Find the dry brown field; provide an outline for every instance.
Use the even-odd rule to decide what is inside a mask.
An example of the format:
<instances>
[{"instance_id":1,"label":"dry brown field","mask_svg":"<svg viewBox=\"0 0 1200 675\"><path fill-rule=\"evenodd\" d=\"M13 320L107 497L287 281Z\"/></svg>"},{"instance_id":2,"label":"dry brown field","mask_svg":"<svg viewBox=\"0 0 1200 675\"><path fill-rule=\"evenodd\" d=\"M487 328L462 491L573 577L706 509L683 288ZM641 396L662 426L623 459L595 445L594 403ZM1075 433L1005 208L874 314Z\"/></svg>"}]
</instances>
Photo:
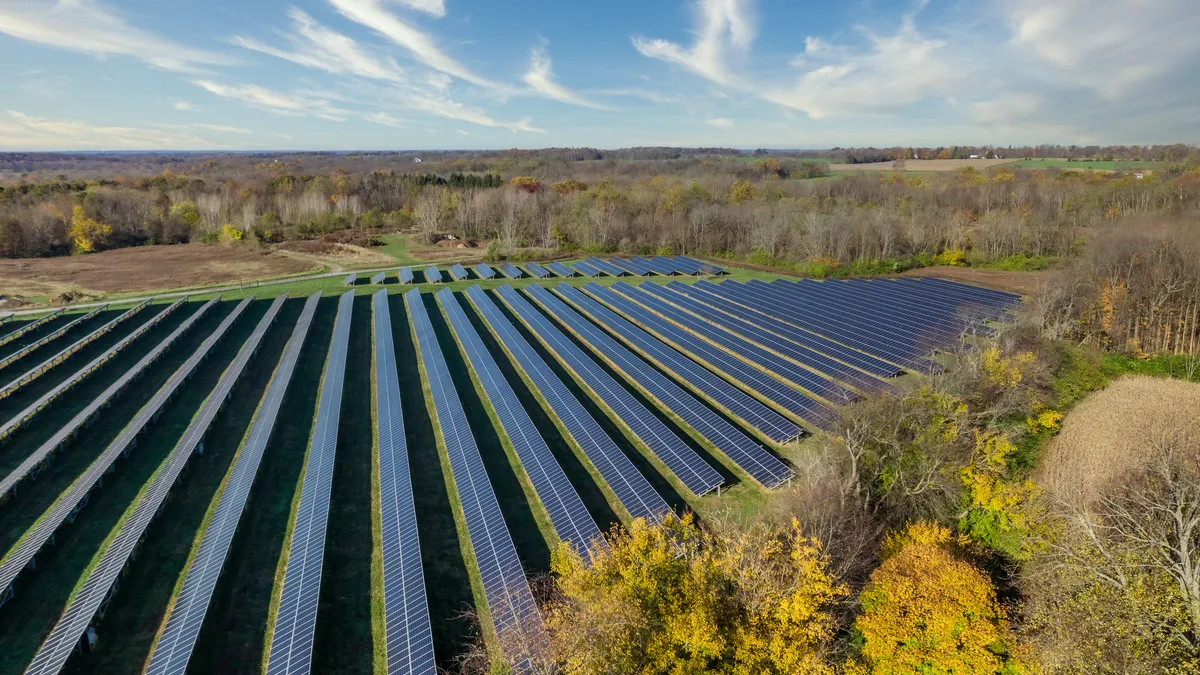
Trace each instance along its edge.
<instances>
[{"instance_id":1,"label":"dry brown field","mask_svg":"<svg viewBox=\"0 0 1200 675\"><path fill-rule=\"evenodd\" d=\"M1136 471L1151 458L1156 441L1178 440L1200 453L1200 385L1180 380L1147 376L1126 376L1087 398L1068 414L1059 435L1051 442L1035 477L1051 498L1075 504L1086 504L1103 494L1116 482Z\"/></svg>"},{"instance_id":2,"label":"dry brown field","mask_svg":"<svg viewBox=\"0 0 1200 675\"><path fill-rule=\"evenodd\" d=\"M902 277L934 277L971 284L1024 295L1031 295L1039 292L1043 285L1055 279L1061 272L1057 270L1029 271L1016 271L950 266L936 266L909 270L896 275Z\"/></svg>"}]
</instances>

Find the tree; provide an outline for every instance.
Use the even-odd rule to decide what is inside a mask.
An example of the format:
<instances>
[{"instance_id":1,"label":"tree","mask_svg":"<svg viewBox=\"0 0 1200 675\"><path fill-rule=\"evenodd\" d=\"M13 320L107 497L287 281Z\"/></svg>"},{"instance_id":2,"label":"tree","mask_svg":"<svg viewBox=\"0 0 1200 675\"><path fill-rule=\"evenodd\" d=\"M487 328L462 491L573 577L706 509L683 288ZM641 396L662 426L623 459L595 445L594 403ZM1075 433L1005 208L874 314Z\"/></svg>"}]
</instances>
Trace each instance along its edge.
<instances>
[{"instance_id":1,"label":"tree","mask_svg":"<svg viewBox=\"0 0 1200 675\"><path fill-rule=\"evenodd\" d=\"M862 611L854 626L862 638L861 656L874 675L1013 675L1029 671L1013 654L1013 643L1004 614L990 580L982 571L956 556L957 545L948 529L931 523L916 523L884 541L884 560L860 595Z\"/></svg>"},{"instance_id":2,"label":"tree","mask_svg":"<svg viewBox=\"0 0 1200 675\"><path fill-rule=\"evenodd\" d=\"M790 528L735 530L722 522L707 530L697 527L690 516L668 518L660 525L636 519L628 532L615 533L608 547L594 547L590 564L567 544L556 550L551 568L558 577L558 596L546 611L552 657L566 673L664 674L669 673L833 673L825 651L836 627L828 608L845 593L830 577L820 543L803 535L795 522Z\"/></svg>"},{"instance_id":3,"label":"tree","mask_svg":"<svg viewBox=\"0 0 1200 675\"><path fill-rule=\"evenodd\" d=\"M83 253L91 253L103 248L112 232L111 227L87 216L82 205L74 205L70 231L68 235L75 248L76 252Z\"/></svg>"},{"instance_id":4,"label":"tree","mask_svg":"<svg viewBox=\"0 0 1200 675\"><path fill-rule=\"evenodd\" d=\"M741 203L752 199L757 196L758 192L754 185L748 181L744 180L738 180L733 183L729 192L729 201L735 203Z\"/></svg>"}]
</instances>

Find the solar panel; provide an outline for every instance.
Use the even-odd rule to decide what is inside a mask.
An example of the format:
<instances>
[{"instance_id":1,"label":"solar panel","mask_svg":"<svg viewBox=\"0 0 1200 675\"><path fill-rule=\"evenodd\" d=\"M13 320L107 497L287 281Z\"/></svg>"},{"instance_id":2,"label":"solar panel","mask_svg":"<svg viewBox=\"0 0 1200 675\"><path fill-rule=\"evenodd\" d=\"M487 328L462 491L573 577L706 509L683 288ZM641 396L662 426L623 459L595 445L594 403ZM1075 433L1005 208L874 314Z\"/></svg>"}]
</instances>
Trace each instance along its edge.
<instances>
[{"instance_id":1,"label":"solar panel","mask_svg":"<svg viewBox=\"0 0 1200 675\"><path fill-rule=\"evenodd\" d=\"M793 473L785 464L765 450L762 446L612 338L558 301L540 288L541 292L531 291L531 296L546 295L545 299L539 299L547 309L562 321L569 324L583 340L626 374L631 381L647 392L696 431L761 484L767 487L775 487L789 479ZM561 283L554 291L595 316L604 315L616 319L613 314L574 288ZM708 372L696 372L712 384L719 380Z\"/></svg>"},{"instance_id":2,"label":"solar panel","mask_svg":"<svg viewBox=\"0 0 1200 675\"><path fill-rule=\"evenodd\" d=\"M355 285L357 281L357 274L352 273L343 278L343 286L349 287Z\"/></svg>"},{"instance_id":3,"label":"solar panel","mask_svg":"<svg viewBox=\"0 0 1200 675\"><path fill-rule=\"evenodd\" d=\"M589 284L585 289L592 295L636 321L642 323L641 327L585 298L581 301L579 294L556 289L578 308L586 313L593 320L637 347L645 354L733 415L743 420L777 443L783 443L802 435L802 429L739 389L726 382L644 330L647 320L657 318L607 289L596 284Z\"/></svg>"},{"instance_id":4,"label":"solar panel","mask_svg":"<svg viewBox=\"0 0 1200 675\"><path fill-rule=\"evenodd\" d=\"M512 445L531 484L545 508L556 533L561 540L570 542L582 553L595 541L603 541L600 530L534 424L453 294L448 288L436 294L437 301L449 319L461 348L481 384L506 436Z\"/></svg>"},{"instance_id":5,"label":"solar panel","mask_svg":"<svg viewBox=\"0 0 1200 675\"><path fill-rule=\"evenodd\" d=\"M1002 309L971 299L960 298L951 293L940 293L934 286L922 287L915 283L895 283L902 280L876 280L852 279L838 282L873 299L889 302L901 303L910 311L964 319L970 324L985 320L1004 320L1011 316Z\"/></svg>"},{"instance_id":6,"label":"solar panel","mask_svg":"<svg viewBox=\"0 0 1200 675\"><path fill-rule=\"evenodd\" d=\"M482 315L508 353L522 369L553 414L560 422L624 507L632 517L656 521L669 511L668 505L552 370L485 293L476 285L466 291L467 297Z\"/></svg>"},{"instance_id":7,"label":"solar panel","mask_svg":"<svg viewBox=\"0 0 1200 675\"><path fill-rule=\"evenodd\" d=\"M520 279L523 273L516 267L510 263L506 262L497 269L501 274L510 279Z\"/></svg>"},{"instance_id":8,"label":"solar panel","mask_svg":"<svg viewBox=\"0 0 1200 675\"><path fill-rule=\"evenodd\" d=\"M601 274L600 270L586 262L582 261L577 261L573 263L575 272L584 276L591 277L595 277Z\"/></svg>"},{"instance_id":9,"label":"solar panel","mask_svg":"<svg viewBox=\"0 0 1200 675\"><path fill-rule=\"evenodd\" d=\"M22 538L19 544L0 561L0 589L8 588L61 525L85 503L88 494L119 457L133 446L138 435L155 417L176 390L190 375L241 312L236 308L218 328L168 380L122 430L118 436L68 489L39 519L36 526ZM206 303L174 331L160 346L168 345L185 332L219 300L215 298ZM159 355L153 352L138 363L143 367Z\"/></svg>"},{"instance_id":10,"label":"solar panel","mask_svg":"<svg viewBox=\"0 0 1200 675\"><path fill-rule=\"evenodd\" d=\"M36 320L27 323L0 338L0 346L6 345L28 333L37 329L58 317L65 311L62 309L58 309Z\"/></svg>"},{"instance_id":11,"label":"solar panel","mask_svg":"<svg viewBox=\"0 0 1200 675\"><path fill-rule=\"evenodd\" d=\"M728 351L812 393L838 405L847 403L857 398L856 393L823 374L796 364L760 347L744 337L719 330L710 323L671 307L653 296L648 296L632 286L621 283L621 292L655 311L665 315L701 336L719 345Z\"/></svg>"},{"instance_id":12,"label":"solar panel","mask_svg":"<svg viewBox=\"0 0 1200 675\"><path fill-rule=\"evenodd\" d=\"M576 271L560 262L555 261L546 264L545 268L557 276L566 278L576 276Z\"/></svg>"},{"instance_id":13,"label":"solar panel","mask_svg":"<svg viewBox=\"0 0 1200 675\"><path fill-rule=\"evenodd\" d=\"M449 268L448 272L455 281L461 281L467 279L469 275L466 269L460 264L456 263Z\"/></svg>"},{"instance_id":14,"label":"solar panel","mask_svg":"<svg viewBox=\"0 0 1200 675\"><path fill-rule=\"evenodd\" d=\"M671 276L677 273L673 265L662 258L657 257L653 258L636 257L631 260L647 268L651 271L662 276Z\"/></svg>"},{"instance_id":15,"label":"solar panel","mask_svg":"<svg viewBox=\"0 0 1200 675\"><path fill-rule=\"evenodd\" d=\"M617 257L609 258L607 262L631 275L640 276L650 276L651 270L643 264Z\"/></svg>"},{"instance_id":16,"label":"solar panel","mask_svg":"<svg viewBox=\"0 0 1200 675\"><path fill-rule=\"evenodd\" d=\"M382 541L382 567L384 592L385 650L389 674L435 675L436 671L430 619L424 582L417 521L405 434L388 296L382 290L373 296L373 324L375 359L376 414L378 433L379 488Z\"/></svg>"},{"instance_id":17,"label":"solar panel","mask_svg":"<svg viewBox=\"0 0 1200 675\"><path fill-rule=\"evenodd\" d=\"M736 336L746 339L799 363L807 366L867 393L875 393L889 390L891 386L879 379L819 352L782 338L756 325L725 315L690 298L660 285L642 284L637 290L684 309L691 313Z\"/></svg>"},{"instance_id":18,"label":"solar panel","mask_svg":"<svg viewBox=\"0 0 1200 675\"><path fill-rule=\"evenodd\" d=\"M0 389L0 399L6 398L45 373L54 367L60 364L95 340L111 331L119 325L137 314L149 304L147 300L128 310L55 354L27 371L16 377Z\"/></svg>"},{"instance_id":19,"label":"solar panel","mask_svg":"<svg viewBox=\"0 0 1200 675\"><path fill-rule=\"evenodd\" d=\"M495 276L495 272L491 267L484 263L480 263L473 268L478 278L486 280L491 279Z\"/></svg>"},{"instance_id":20,"label":"solar panel","mask_svg":"<svg viewBox=\"0 0 1200 675\"><path fill-rule=\"evenodd\" d=\"M427 283L439 283L441 280L441 274L436 266L431 266L424 271L424 273Z\"/></svg>"},{"instance_id":21,"label":"solar panel","mask_svg":"<svg viewBox=\"0 0 1200 675\"><path fill-rule=\"evenodd\" d=\"M671 322L644 310L630 308L631 315L636 315L644 327L654 331L659 337L665 339L736 383L740 384L751 393L775 405L796 417L822 429L829 428L836 424L838 416L832 409L764 371L755 367L724 349ZM678 323L687 316L677 317L665 314Z\"/></svg>"},{"instance_id":22,"label":"solar panel","mask_svg":"<svg viewBox=\"0 0 1200 675\"><path fill-rule=\"evenodd\" d=\"M264 452L273 430L320 297L318 292L309 296L257 411L246 441L236 456L227 481L219 496L216 508L204 531L198 548L186 572L182 588L168 612L164 627L152 650L146 671L147 675L181 675L185 672L235 533L244 510ZM286 295L276 300L277 305L285 299Z\"/></svg>"},{"instance_id":23,"label":"solar panel","mask_svg":"<svg viewBox=\"0 0 1200 675\"><path fill-rule=\"evenodd\" d=\"M698 270L697 274L712 275L719 275L724 273L724 269L712 263L705 261L700 261L682 256L677 256L676 260L680 263L692 265Z\"/></svg>"},{"instance_id":24,"label":"solar panel","mask_svg":"<svg viewBox=\"0 0 1200 675\"><path fill-rule=\"evenodd\" d=\"M312 653L329 511L334 462L336 453L346 360L352 317L354 294L350 292L341 295L321 386L320 397L306 461L299 502L293 520L292 533L265 674L307 673L311 667Z\"/></svg>"},{"instance_id":25,"label":"solar panel","mask_svg":"<svg viewBox=\"0 0 1200 675\"><path fill-rule=\"evenodd\" d=\"M699 284L684 284L671 281L666 288L701 303L705 306L719 310L722 314L732 316L754 325L760 326L797 344L802 345L831 356L872 374L882 377L892 377L904 371L899 367L861 351L801 328L717 294Z\"/></svg>"},{"instance_id":26,"label":"solar panel","mask_svg":"<svg viewBox=\"0 0 1200 675\"><path fill-rule=\"evenodd\" d=\"M403 284L412 284L414 281L414 274L411 267L406 266L399 270L399 281Z\"/></svg>"},{"instance_id":27,"label":"solar panel","mask_svg":"<svg viewBox=\"0 0 1200 675\"><path fill-rule=\"evenodd\" d=\"M110 306L106 304L94 310L79 317L49 334L7 356L0 360L0 369L4 368L28 354L63 335L78 325L92 318Z\"/></svg>"},{"instance_id":28,"label":"solar panel","mask_svg":"<svg viewBox=\"0 0 1200 675\"><path fill-rule=\"evenodd\" d=\"M273 320L281 303L276 301L226 370L198 413L141 494L116 534L73 597L71 602L36 654L26 673L30 675L55 675L61 671L75 646L102 605L110 596L119 577L187 462L203 441L204 436L256 349L263 335ZM238 306L243 309L250 303L248 298ZM241 313L236 309L232 319Z\"/></svg>"},{"instance_id":29,"label":"solar panel","mask_svg":"<svg viewBox=\"0 0 1200 675\"><path fill-rule=\"evenodd\" d=\"M518 313L531 327L534 333L543 338L549 333L554 339L550 347L572 369L583 378L585 382L643 442L689 490L700 496L716 489L724 482L720 474L703 460L683 441L609 375L573 344L564 335L538 315L534 317L530 307ZM586 338L578 323L566 320L581 318L538 285L528 288L532 297L580 336ZM508 301L508 296L501 290L501 297Z\"/></svg>"},{"instance_id":30,"label":"solar panel","mask_svg":"<svg viewBox=\"0 0 1200 675\"><path fill-rule=\"evenodd\" d=\"M836 314L852 316L866 324L878 327L897 339L902 339L911 344L914 356L920 356L945 345L958 342L963 333L964 325L962 318L951 312L928 312L913 310L905 300L882 300L865 293L857 286L849 285L841 281L818 282L809 280L803 280L798 283L786 282L779 285L786 291L808 302L818 302Z\"/></svg>"},{"instance_id":31,"label":"solar panel","mask_svg":"<svg viewBox=\"0 0 1200 675\"><path fill-rule=\"evenodd\" d=\"M590 266L610 276L618 277L626 275L630 273L608 262L595 256L587 258L586 263ZM575 268L579 269L578 264Z\"/></svg>"},{"instance_id":32,"label":"solar panel","mask_svg":"<svg viewBox=\"0 0 1200 675\"><path fill-rule=\"evenodd\" d=\"M536 263L527 263L525 266L525 270L531 277L541 279L550 276L550 273L542 266Z\"/></svg>"},{"instance_id":33,"label":"solar panel","mask_svg":"<svg viewBox=\"0 0 1200 675\"><path fill-rule=\"evenodd\" d=\"M541 641L544 634L542 620L493 490L436 336L419 292L415 290L405 294L405 302L413 327L426 381L431 391L438 431L444 443L493 624L504 645L522 645ZM523 673L531 670L526 653L509 654Z\"/></svg>"},{"instance_id":34,"label":"solar panel","mask_svg":"<svg viewBox=\"0 0 1200 675\"><path fill-rule=\"evenodd\" d=\"M385 272L380 272L371 278L371 285L383 285L385 281L386 276Z\"/></svg>"}]
</instances>

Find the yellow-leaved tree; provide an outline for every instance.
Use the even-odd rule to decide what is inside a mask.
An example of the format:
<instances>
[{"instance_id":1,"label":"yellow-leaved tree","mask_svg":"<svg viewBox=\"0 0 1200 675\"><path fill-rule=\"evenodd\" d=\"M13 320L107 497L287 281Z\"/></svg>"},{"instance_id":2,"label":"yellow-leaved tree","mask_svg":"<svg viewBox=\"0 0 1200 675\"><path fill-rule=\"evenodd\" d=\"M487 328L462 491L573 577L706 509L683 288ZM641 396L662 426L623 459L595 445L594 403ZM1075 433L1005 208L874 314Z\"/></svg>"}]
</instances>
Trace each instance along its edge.
<instances>
[{"instance_id":1,"label":"yellow-leaved tree","mask_svg":"<svg viewBox=\"0 0 1200 675\"><path fill-rule=\"evenodd\" d=\"M836 629L829 608L845 592L828 573L820 542L804 536L797 524L781 530L761 526L741 530L726 526L702 530L687 516L655 524L636 519L628 532L615 533L608 547L597 550L589 564L573 548L564 545L555 552L552 567L558 578L557 596L546 610L552 660L567 674L618 673L629 675L704 673L738 675L807 673L817 675L834 673L825 650Z\"/></svg>"},{"instance_id":2,"label":"yellow-leaved tree","mask_svg":"<svg viewBox=\"0 0 1200 675\"><path fill-rule=\"evenodd\" d=\"M1016 655L1005 615L990 579L980 570L958 556L958 545L949 529L930 523L915 523L884 541L883 562L872 574L860 596L861 612L854 625L862 640L861 654L869 672L875 675L1020 675L1031 671Z\"/></svg>"},{"instance_id":3,"label":"yellow-leaved tree","mask_svg":"<svg viewBox=\"0 0 1200 675\"><path fill-rule=\"evenodd\" d=\"M82 206L76 205L73 210L73 215L71 221L71 227L68 235L78 253L91 253L103 248L107 243L112 231L112 227L87 216Z\"/></svg>"}]
</instances>

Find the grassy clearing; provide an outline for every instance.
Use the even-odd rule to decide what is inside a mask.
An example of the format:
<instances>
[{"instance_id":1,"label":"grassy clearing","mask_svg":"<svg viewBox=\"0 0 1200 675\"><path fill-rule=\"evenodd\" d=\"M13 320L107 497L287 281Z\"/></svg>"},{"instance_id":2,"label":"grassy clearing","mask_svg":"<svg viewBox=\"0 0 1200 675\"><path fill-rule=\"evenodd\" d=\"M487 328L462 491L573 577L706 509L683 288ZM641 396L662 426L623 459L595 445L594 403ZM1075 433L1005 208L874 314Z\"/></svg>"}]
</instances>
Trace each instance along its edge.
<instances>
[{"instance_id":1,"label":"grassy clearing","mask_svg":"<svg viewBox=\"0 0 1200 675\"><path fill-rule=\"evenodd\" d=\"M390 296L389 300L408 452L427 597L431 619L434 647L440 667L450 668L455 658L477 637L477 628L462 614L475 607L466 559L459 541L447 477L443 471L431 414L419 368L415 340L400 296Z\"/></svg>"},{"instance_id":2,"label":"grassy clearing","mask_svg":"<svg viewBox=\"0 0 1200 675\"><path fill-rule=\"evenodd\" d=\"M1140 161L1121 160L1113 161L1099 161L1081 160L1073 161L1063 158L1050 158L1046 159L1024 159L1013 162L1011 166L1030 168L1076 170L1127 171L1140 169L1164 171L1179 163L1152 160Z\"/></svg>"},{"instance_id":3,"label":"grassy clearing","mask_svg":"<svg viewBox=\"0 0 1200 675\"><path fill-rule=\"evenodd\" d=\"M387 634L382 551L383 547L381 479L378 407L378 381L376 377L376 363L379 358L378 347L372 338L371 344L370 375L370 406L372 429L370 469L371 473L370 502L372 547L370 575L371 579L371 626L373 645L373 671L382 673L387 671ZM373 332L375 317L373 305L370 317Z\"/></svg>"},{"instance_id":4,"label":"grassy clearing","mask_svg":"<svg viewBox=\"0 0 1200 675\"><path fill-rule=\"evenodd\" d=\"M208 358L209 368L199 370L188 387L183 388L131 450L128 458L119 461L115 472L105 477L102 487L93 493L75 521L59 533L57 545L48 547L39 557L37 570L29 570L23 575L15 598L0 608L0 617L20 617L20 621L0 618L0 641L6 648L0 651L0 675L22 672L61 613L81 576L94 564L94 556L126 513L127 508L172 448L219 377L217 369L232 359L237 347L227 336ZM209 334L231 309L231 305L214 309L189 337Z\"/></svg>"},{"instance_id":5,"label":"grassy clearing","mask_svg":"<svg viewBox=\"0 0 1200 675\"><path fill-rule=\"evenodd\" d=\"M336 298L325 298L319 304L261 464L193 653L189 671L218 675L259 672L266 635L267 617L275 581L277 563L286 544L293 499L296 494L316 408L319 387L336 311ZM298 315L305 299L300 297L288 301L283 311Z\"/></svg>"},{"instance_id":6,"label":"grassy clearing","mask_svg":"<svg viewBox=\"0 0 1200 675\"><path fill-rule=\"evenodd\" d=\"M241 444L286 342L289 325L277 319L232 391L229 399L206 434L204 453L192 457L139 549L135 560L122 579L122 586L137 591L116 594L98 628L101 640L94 652L73 658L71 672L137 675L141 671L188 560L192 557L200 528L209 515L215 497ZM206 376L212 371L218 378L267 310L269 301L253 303L223 339L221 361L211 361L202 371Z\"/></svg>"},{"instance_id":7,"label":"grassy clearing","mask_svg":"<svg viewBox=\"0 0 1200 675\"><path fill-rule=\"evenodd\" d=\"M312 672L317 673L372 673L375 648L382 650L383 644L373 644L371 608L372 582L372 460L374 440L371 406L371 300L368 295L357 297L353 307L330 504L329 525L326 532L324 563L314 644Z\"/></svg>"}]
</instances>

